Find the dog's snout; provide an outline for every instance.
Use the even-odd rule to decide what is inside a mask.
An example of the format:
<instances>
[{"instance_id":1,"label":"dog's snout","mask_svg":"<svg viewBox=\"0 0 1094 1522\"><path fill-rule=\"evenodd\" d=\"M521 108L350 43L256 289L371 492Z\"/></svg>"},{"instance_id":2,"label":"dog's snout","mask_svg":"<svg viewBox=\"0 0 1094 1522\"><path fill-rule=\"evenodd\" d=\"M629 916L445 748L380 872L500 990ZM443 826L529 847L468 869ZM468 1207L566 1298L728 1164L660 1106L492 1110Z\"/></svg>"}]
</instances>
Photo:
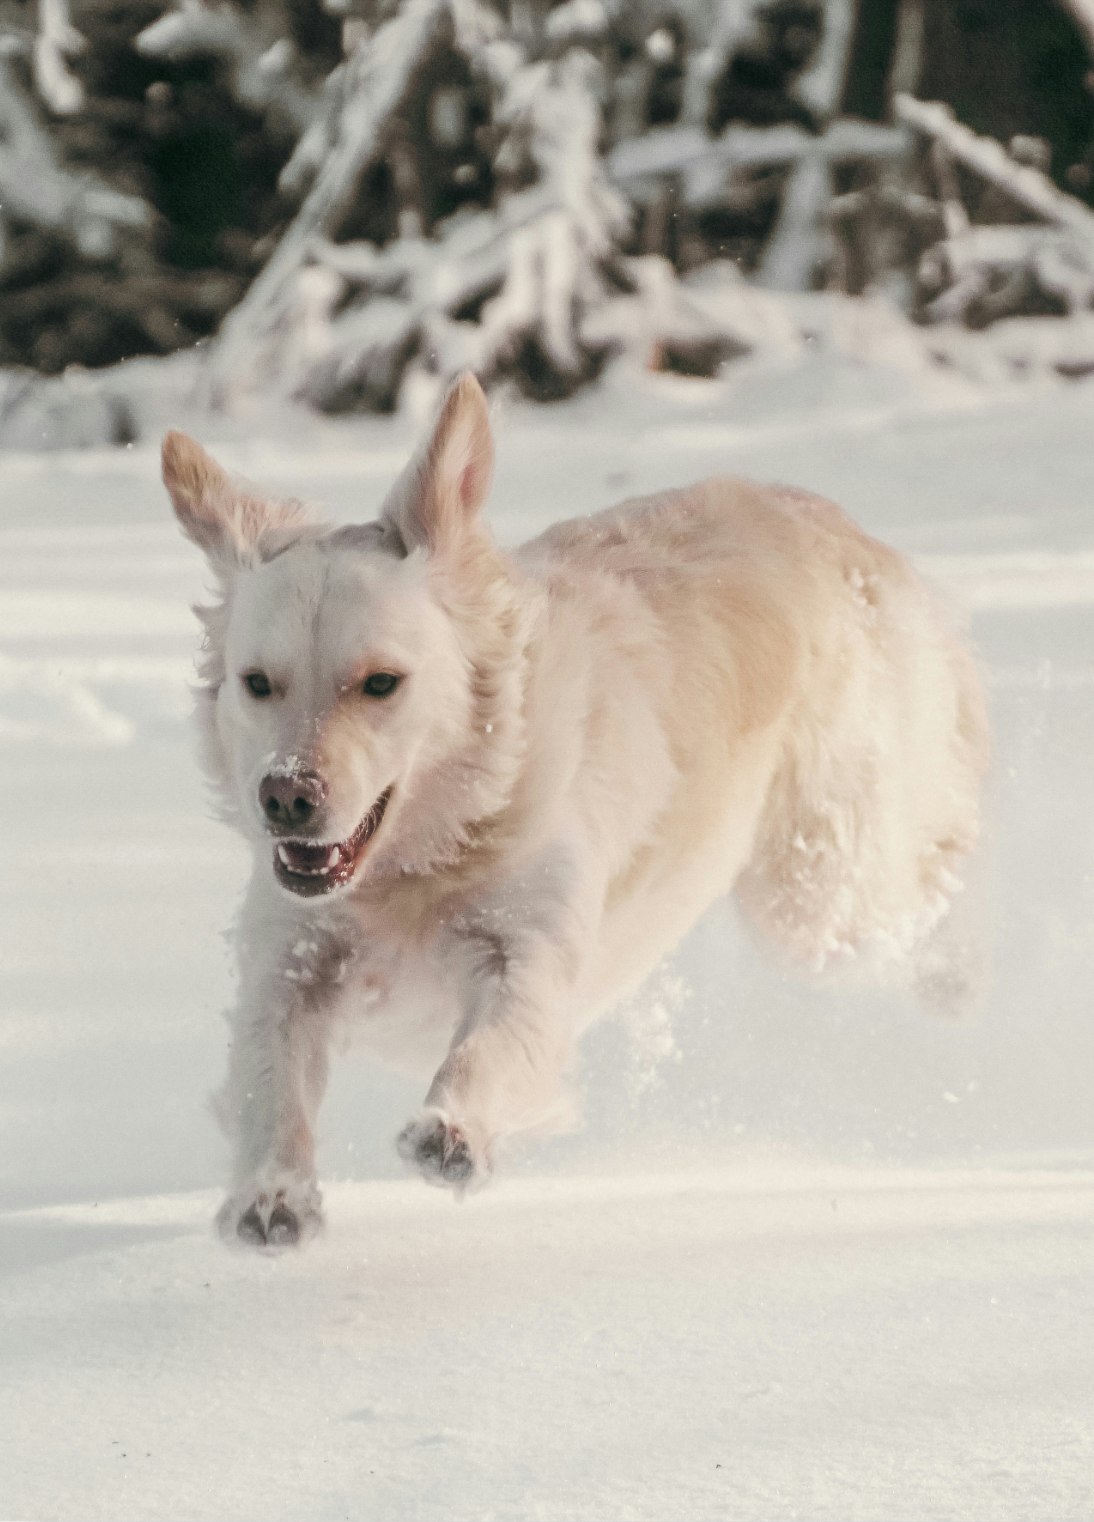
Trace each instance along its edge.
<instances>
[{"instance_id":1,"label":"dog's snout","mask_svg":"<svg viewBox=\"0 0 1094 1522\"><path fill-rule=\"evenodd\" d=\"M268 773L262 780L259 789L259 801L269 827L279 833L305 828L310 825L325 799L327 790L324 780L315 772Z\"/></svg>"}]
</instances>

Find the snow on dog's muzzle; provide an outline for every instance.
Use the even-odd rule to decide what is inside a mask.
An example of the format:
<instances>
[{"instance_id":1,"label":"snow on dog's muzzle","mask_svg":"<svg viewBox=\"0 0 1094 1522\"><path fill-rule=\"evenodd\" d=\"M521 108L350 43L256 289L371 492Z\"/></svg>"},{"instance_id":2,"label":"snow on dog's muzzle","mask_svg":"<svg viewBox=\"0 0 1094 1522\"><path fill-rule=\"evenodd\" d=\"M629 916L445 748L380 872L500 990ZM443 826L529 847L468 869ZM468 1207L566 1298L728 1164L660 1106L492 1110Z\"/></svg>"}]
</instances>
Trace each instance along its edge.
<instances>
[{"instance_id":1,"label":"snow on dog's muzzle","mask_svg":"<svg viewBox=\"0 0 1094 1522\"><path fill-rule=\"evenodd\" d=\"M274 849L274 874L283 887L301 896L317 896L349 883L369 843L381 824L392 790L390 786L377 799L351 836L342 841L320 843L312 841L286 840L278 842Z\"/></svg>"}]
</instances>

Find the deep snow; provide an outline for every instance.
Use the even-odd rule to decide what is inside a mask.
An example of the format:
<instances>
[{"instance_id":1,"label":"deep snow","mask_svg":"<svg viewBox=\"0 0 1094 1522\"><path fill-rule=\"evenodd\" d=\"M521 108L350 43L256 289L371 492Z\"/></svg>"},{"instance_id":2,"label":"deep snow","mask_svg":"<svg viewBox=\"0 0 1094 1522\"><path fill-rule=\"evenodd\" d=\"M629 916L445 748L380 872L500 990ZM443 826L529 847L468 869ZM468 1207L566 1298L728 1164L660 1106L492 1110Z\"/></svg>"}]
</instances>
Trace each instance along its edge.
<instances>
[{"instance_id":1,"label":"deep snow","mask_svg":"<svg viewBox=\"0 0 1094 1522\"><path fill-rule=\"evenodd\" d=\"M928 1019L894 994L812 987L784 975L718 907L630 1011L629 1020L593 1032L578 1081L585 1129L521 1149L494 1191L461 1207L399 1174L390 1140L418 1095L352 1053L340 1064L322 1126L330 1231L308 1252L276 1259L225 1252L208 1231L223 1155L204 1097L219 1077L232 972L224 936L247 864L234 838L208 819L186 723L201 563L173 528L150 451L0 458L0 763L5 811L0 923L0 1517L838 1517L1089 1518L1094 1512L1094 1183L1090 1089L1094 1063L1094 387L989 394L862 366L812 361L736 367L722 385L620 376L565 407L501 410L493 520L505 540L628 494L726 469L823 489L966 601L989 681L997 734L991 834L966 911L985 939L990 975L981 1013L961 1023ZM325 500L339 516L371 515L412 439L404 423L364 422L236 438L219 453L267 486Z\"/></svg>"}]
</instances>

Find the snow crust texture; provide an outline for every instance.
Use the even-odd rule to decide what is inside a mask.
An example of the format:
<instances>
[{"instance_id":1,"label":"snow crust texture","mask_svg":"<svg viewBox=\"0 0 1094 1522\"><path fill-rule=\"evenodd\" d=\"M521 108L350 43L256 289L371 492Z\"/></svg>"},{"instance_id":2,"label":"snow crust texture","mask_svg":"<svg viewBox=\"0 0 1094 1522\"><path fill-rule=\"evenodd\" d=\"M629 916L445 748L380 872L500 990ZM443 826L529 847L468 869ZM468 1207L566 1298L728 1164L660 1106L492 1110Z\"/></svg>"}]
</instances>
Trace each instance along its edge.
<instances>
[{"instance_id":1,"label":"snow crust texture","mask_svg":"<svg viewBox=\"0 0 1094 1522\"><path fill-rule=\"evenodd\" d=\"M966 605L991 694L996 741L988 843L961 905L960 933L980 947L981 1009L963 1020L928 1019L894 991L801 983L750 944L726 907L713 911L622 1019L592 1032L575 1087L583 1126L500 1160L498 1183L462 1207L402 1176L393 1138L422 1095L352 1053L340 1060L321 1135L328 1232L296 1255L225 1251L211 1225L226 1159L205 1098L221 1078L232 971L224 937L247 872L243 848L207 815L187 717L202 570L173 528L151 450L0 457L0 766L6 807L0 896L0 1516L31 1518L537 1518L1088 1519L1094 1512L1094 1155L1089 1077L1094 1070L1094 442L1091 386L1001 393L810 357L737 366L722 384L610 373L598 391L552 409L501 411L493 523L513 543L559 517L721 470L792 482L829 494ZM372 421L228 443L226 462L273 489L323 499L339 517L371 517L411 445L409 425Z\"/></svg>"}]
</instances>

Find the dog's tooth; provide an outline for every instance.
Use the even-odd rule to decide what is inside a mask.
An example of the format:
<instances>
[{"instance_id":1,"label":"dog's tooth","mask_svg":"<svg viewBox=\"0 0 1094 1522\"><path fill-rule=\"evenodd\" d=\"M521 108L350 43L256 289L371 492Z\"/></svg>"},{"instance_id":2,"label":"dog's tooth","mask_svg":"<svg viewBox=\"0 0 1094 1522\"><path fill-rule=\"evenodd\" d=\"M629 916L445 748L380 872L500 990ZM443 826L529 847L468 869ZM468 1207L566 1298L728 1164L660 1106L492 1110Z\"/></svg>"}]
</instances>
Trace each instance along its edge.
<instances>
[{"instance_id":1,"label":"dog's tooth","mask_svg":"<svg viewBox=\"0 0 1094 1522\"><path fill-rule=\"evenodd\" d=\"M331 870L339 864L340 858L340 847L337 845L331 847L326 864L326 870Z\"/></svg>"},{"instance_id":2,"label":"dog's tooth","mask_svg":"<svg viewBox=\"0 0 1094 1522\"><path fill-rule=\"evenodd\" d=\"M278 845L277 850L278 857L284 867L291 867L291 859L287 848L283 845Z\"/></svg>"}]
</instances>

